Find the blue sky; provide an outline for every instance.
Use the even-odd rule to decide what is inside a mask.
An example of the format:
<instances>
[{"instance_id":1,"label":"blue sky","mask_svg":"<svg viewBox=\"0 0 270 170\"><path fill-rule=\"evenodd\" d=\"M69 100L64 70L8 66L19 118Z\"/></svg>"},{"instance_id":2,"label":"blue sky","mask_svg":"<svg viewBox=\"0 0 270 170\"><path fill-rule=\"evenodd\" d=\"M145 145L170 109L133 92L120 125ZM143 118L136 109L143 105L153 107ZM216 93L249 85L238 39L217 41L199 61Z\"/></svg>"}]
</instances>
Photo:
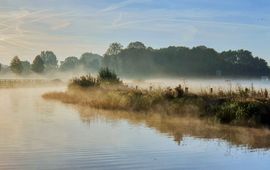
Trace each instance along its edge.
<instances>
[{"instance_id":1,"label":"blue sky","mask_svg":"<svg viewBox=\"0 0 270 170\"><path fill-rule=\"evenodd\" d=\"M264 58L270 63L270 1L264 0L171 0L73 0L0 0L0 62L7 64L13 56L17 55L24 59L32 60L42 50L53 50L61 60L69 56L78 56L87 51L102 54L105 52L111 42L119 42L125 45L132 41L142 41L148 46L156 48L164 47L172 45L179 46L187 46L191 47L199 45L204 45L214 48L219 51L231 49L247 49L253 52L254 55Z\"/></svg>"}]
</instances>

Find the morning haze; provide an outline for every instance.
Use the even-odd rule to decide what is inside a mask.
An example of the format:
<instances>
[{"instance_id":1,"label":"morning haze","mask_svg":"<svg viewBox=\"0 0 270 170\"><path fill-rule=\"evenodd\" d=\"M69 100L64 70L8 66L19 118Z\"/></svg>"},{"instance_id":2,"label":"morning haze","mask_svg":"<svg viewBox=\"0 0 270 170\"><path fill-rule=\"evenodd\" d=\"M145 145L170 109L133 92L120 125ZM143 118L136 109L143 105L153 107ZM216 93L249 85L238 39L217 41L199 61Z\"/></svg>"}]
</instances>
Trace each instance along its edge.
<instances>
[{"instance_id":1,"label":"morning haze","mask_svg":"<svg viewBox=\"0 0 270 170\"><path fill-rule=\"evenodd\" d=\"M47 170L70 169L106 169L110 170L127 169L261 169L269 170L270 158L270 60L269 56L270 32L270 2L265 0L214 0L70 0L0 0L0 169L24 170L35 169Z\"/></svg>"}]
</instances>

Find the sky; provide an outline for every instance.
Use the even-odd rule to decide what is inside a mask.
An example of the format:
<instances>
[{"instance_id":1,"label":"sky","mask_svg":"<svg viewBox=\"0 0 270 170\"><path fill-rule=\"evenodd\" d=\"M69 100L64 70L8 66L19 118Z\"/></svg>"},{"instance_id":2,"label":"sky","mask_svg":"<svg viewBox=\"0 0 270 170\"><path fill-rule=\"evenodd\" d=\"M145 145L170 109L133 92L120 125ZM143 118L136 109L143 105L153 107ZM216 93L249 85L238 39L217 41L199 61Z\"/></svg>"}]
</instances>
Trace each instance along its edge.
<instances>
[{"instance_id":1,"label":"sky","mask_svg":"<svg viewBox=\"0 0 270 170\"><path fill-rule=\"evenodd\" d=\"M215 49L219 52L225 50L247 49L253 52L254 56L258 56L265 59L270 63L270 0L0 0L0 63L9 64L10 60L15 56L19 56L22 60L27 60L32 61L34 57L44 50L50 50L54 52L60 61L69 56L75 56L80 57L83 52L91 52L103 55L111 42L119 42L125 46L130 42L135 41L140 41L154 48L158 48L172 46L186 46L191 47L200 45L204 45Z\"/></svg>"}]
</instances>

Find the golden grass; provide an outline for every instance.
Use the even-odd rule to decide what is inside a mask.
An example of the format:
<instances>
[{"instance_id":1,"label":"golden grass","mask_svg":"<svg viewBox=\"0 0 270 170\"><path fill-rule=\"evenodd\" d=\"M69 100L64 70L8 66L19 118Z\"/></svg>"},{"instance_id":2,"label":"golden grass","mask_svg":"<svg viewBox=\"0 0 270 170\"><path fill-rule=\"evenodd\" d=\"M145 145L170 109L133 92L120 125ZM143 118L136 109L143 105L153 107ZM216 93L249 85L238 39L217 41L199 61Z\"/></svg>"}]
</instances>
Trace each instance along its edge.
<instances>
[{"instance_id":1,"label":"golden grass","mask_svg":"<svg viewBox=\"0 0 270 170\"><path fill-rule=\"evenodd\" d=\"M150 112L159 112L160 114L171 115L186 115L203 118L210 118L221 123L225 123L234 125L258 127L270 125L268 112L270 109L269 100L266 98L244 97L241 95L247 95L248 90L243 94L235 92L225 93L221 95L213 94L182 94L179 96L176 91L169 89L164 90L160 89L153 90L145 90L129 88L123 85L114 85L106 84L98 87L84 88L76 86L72 86L65 92L54 92L42 95L46 99L52 99L59 100L65 103L94 108L98 109L113 110L118 110L149 113Z\"/></svg>"}]
</instances>

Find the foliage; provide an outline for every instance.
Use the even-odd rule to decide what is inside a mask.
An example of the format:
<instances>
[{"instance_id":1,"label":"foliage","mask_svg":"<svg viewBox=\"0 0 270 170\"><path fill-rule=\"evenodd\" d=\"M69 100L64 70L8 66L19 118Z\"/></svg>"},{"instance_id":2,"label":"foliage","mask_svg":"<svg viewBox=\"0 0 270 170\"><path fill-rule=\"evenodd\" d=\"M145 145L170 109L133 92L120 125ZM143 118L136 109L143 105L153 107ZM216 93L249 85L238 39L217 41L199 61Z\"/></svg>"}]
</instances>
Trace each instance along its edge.
<instances>
[{"instance_id":1,"label":"foliage","mask_svg":"<svg viewBox=\"0 0 270 170\"><path fill-rule=\"evenodd\" d=\"M32 70L33 71L37 73L42 73L43 72L45 68L44 63L40 55L36 56L34 60L31 68Z\"/></svg>"},{"instance_id":2,"label":"foliage","mask_svg":"<svg viewBox=\"0 0 270 170\"><path fill-rule=\"evenodd\" d=\"M41 59L43 60L44 66L45 71L55 71L57 69L58 65L57 66L58 62L56 55L51 51L42 51L40 55Z\"/></svg>"},{"instance_id":3,"label":"foliage","mask_svg":"<svg viewBox=\"0 0 270 170\"><path fill-rule=\"evenodd\" d=\"M135 49L146 49L146 46L141 42L137 42L139 41L135 42L131 42L128 46L127 48L130 49L134 48Z\"/></svg>"},{"instance_id":4,"label":"foliage","mask_svg":"<svg viewBox=\"0 0 270 170\"><path fill-rule=\"evenodd\" d=\"M250 51L244 50L232 50L220 52L215 51L214 49L201 46L190 48L178 46L171 46L166 48L154 49L151 47L147 47L141 42L132 42L125 48L119 43L115 42L110 45L103 57L99 55L91 53L85 53L78 59L74 57L69 57L61 63L59 71L70 71L80 67L84 69L84 71L91 72L95 72L102 67L107 67L112 70L116 71L120 76L133 77L173 76L177 77L182 76L213 76L236 77L255 77L270 76L270 69L267 62L263 59L254 56ZM40 56L44 64L40 64L41 68L35 68L35 70L44 70L46 73L58 70L58 61L56 55L51 51L42 51ZM18 61L16 66L14 66L11 70L17 74L22 72ZM24 62L24 66L28 67L28 63ZM246 91L242 91L242 95L245 96Z\"/></svg>"},{"instance_id":5,"label":"foliage","mask_svg":"<svg viewBox=\"0 0 270 170\"><path fill-rule=\"evenodd\" d=\"M79 63L80 61L80 63L86 71L96 71L100 69L102 61L103 58L100 55L91 53L84 53L80 58Z\"/></svg>"},{"instance_id":6,"label":"foliage","mask_svg":"<svg viewBox=\"0 0 270 170\"><path fill-rule=\"evenodd\" d=\"M222 123L243 124L253 126L262 124L269 125L270 125L269 110L270 110L269 103L264 103L257 101L228 101L220 105L216 105L215 111L214 112L217 120L221 122Z\"/></svg>"},{"instance_id":7,"label":"foliage","mask_svg":"<svg viewBox=\"0 0 270 170\"><path fill-rule=\"evenodd\" d=\"M228 51L219 53L213 49L202 46L191 48L170 46L172 47L158 49L146 48L142 42L132 42L127 48L119 50L112 55L104 55L104 66L109 68L115 70L122 75L127 76L160 76L164 75L177 76L217 76L240 77L253 77L270 76L270 70L265 60L253 56L252 53L246 50Z\"/></svg>"},{"instance_id":8,"label":"foliage","mask_svg":"<svg viewBox=\"0 0 270 170\"><path fill-rule=\"evenodd\" d=\"M82 76L78 78L75 78L71 81L70 86L70 87L75 86L84 87L82 88L91 87L95 87L100 85L100 81L96 78L95 78L90 75L85 75L87 76Z\"/></svg>"},{"instance_id":9,"label":"foliage","mask_svg":"<svg viewBox=\"0 0 270 170\"><path fill-rule=\"evenodd\" d=\"M79 59L77 57L73 57L73 56L71 57L67 57L62 63L61 61L60 69L59 67L60 71L72 71L72 70L74 71L79 65Z\"/></svg>"},{"instance_id":10,"label":"foliage","mask_svg":"<svg viewBox=\"0 0 270 170\"><path fill-rule=\"evenodd\" d=\"M119 78L118 77L115 72L111 71L110 69L106 67L107 68L104 68L100 69L98 76L98 79L103 82L118 83L120 83L121 82Z\"/></svg>"},{"instance_id":11,"label":"foliage","mask_svg":"<svg viewBox=\"0 0 270 170\"><path fill-rule=\"evenodd\" d=\"M19 57L15 56L12 60L10 66L11 71L16 74L21 74L23 70L23 68L21 60L20 61Z\"/></svg>"},{"instance_id":12,"label":"foliage","mask_svg":"<svg viewBox=\"0 0 270 170\"><path fill-rule=\"evenodd\" d=\"M115 42L111 44L110 45L105 54L105 55L109 56L118 55L121 51L123 48L123 46L119 43Z\"/></svg>"},{"instance_id":13,"label":"foliage","mask_svg":"<svg viewBox=\"0 0 270 170\"><path fill-rule=\"evenodd\" d=\"M29 74L31 70L31 66L30 62L26 61L22 61L21 64L22 62L22 66L23 68L22 73L27 74Z\"/></svg>"},{"instance_id":14,"label":"foliage","mask_svg":"<svg viewBox=\"0 0 270 170\"><path fill-rule=\"evenodd\" d=\"M234 103L226 103L221 106L216 115L216 118L222 123L230 123L234 121L238 121L246 119L248 115L247 114L247 110L237 103L233 102Z\"/></svg>"}]
</instances>

